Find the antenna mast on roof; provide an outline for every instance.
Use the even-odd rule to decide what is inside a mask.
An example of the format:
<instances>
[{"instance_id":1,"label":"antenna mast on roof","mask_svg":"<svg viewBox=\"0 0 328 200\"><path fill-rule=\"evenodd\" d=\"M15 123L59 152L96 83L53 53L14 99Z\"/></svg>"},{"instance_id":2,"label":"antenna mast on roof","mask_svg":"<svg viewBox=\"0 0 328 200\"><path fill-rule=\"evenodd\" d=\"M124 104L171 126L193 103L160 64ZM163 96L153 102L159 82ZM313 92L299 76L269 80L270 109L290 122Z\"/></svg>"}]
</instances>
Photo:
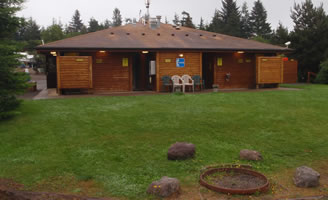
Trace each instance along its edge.
<instances>
[{"instance_id":1,"label":"antenna mast on roof","mask_svg":"<svg viewBox=\"0 0 328 200\"><path fill-rule=\"evenodd\" d=\"M147 8L147 12L145 18L146 23L149 23L150 14L149 11L150 4L150 0L145 0L146 8Z\"/></svg>"}]
</instances>

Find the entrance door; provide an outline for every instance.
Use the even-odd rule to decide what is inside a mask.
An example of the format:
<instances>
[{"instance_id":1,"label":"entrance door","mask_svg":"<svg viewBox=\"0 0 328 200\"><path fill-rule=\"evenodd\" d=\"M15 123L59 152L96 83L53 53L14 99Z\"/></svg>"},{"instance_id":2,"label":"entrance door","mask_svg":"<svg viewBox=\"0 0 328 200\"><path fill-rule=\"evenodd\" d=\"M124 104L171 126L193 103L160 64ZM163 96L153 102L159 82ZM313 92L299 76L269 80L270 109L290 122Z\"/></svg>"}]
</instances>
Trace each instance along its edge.
<instances>
[{"instance_id":1,"label":"entrance door","mask_svg":"<svg viewBox=\"0 0 328 200\"><path fill-rule=\"evenodd\" d=\"M135 53L133 57L133 90L136 91L143 91L156 90L156 75L152 75L152 77L149 73L150 61L152 61L156 60L156 55L153 53L141 54L143 53Z\"/></svg>"},{"instance_id":2,"label":"entrance door","mask_svg":"<svg viewBox=\"0 0 328 200\"><path fill-rule=\"evenodd\" d=\"M203 53L203 57L202 55L203 61L202 59L203 65L203 70L202 68L203 77L202 77L205 82L205 88L208 89L212 88L212 86L214 83L214 62L214 54L210 53Z\"/></svg>"}]
</instances>

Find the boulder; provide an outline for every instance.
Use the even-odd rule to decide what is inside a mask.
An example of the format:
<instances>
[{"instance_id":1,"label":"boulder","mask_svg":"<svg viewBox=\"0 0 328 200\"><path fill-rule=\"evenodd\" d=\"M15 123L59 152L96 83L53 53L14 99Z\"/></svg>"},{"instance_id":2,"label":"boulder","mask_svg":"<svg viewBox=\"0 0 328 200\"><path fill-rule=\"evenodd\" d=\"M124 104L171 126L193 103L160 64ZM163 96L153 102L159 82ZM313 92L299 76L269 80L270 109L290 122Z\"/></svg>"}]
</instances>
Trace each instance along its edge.
<instances>
[{"instance_id":1,"label":"boulder","mask_svg":"<svg viewBox=\"0 0 328 200\"><path fill-rule=\"evenodd\" d=\"M262 160L262 157L260 153L256 151L252 150L244 149L245 150L241 150L240 153L240 159L246 160L257 161Z\"/></svg>"},{"instance_id":2,"label":"boulder","mask_svg":"<svg viewBox=\"0 0 328 200\"><path fill-rule=\"evenodd\" d=\"M302 166L297 168L293 178L294 182L294 184L298 187L306 188L311 187L315 187L319 186L319 184L320 174L311 168L310 168L306 166Z\"/></svg>"},{"instance_id":3,"label":"boulder","mask_svg":"<svg viewBox=\"0 0 328 200\"><path fill-rule=\"evenodd\" d=\"M148 194L152 194L161 197L168 197L176 193L179 193L180 189L180 184L178 179L164 176L160 180L152 182L149 186L147 192Z\"/></svg>"},{"instance_id":4,"label":"boulder","mask_svg":"<svg viewBox=\"0 0 328 200\"><path fill-rule=\"evenodd\" d=\"M190 143L180 142L178 142L172 145L171 146L168 151L168 159L171 160L183 160L194 157L195 153L195 145Z\"/></svg>"}]
</instances>

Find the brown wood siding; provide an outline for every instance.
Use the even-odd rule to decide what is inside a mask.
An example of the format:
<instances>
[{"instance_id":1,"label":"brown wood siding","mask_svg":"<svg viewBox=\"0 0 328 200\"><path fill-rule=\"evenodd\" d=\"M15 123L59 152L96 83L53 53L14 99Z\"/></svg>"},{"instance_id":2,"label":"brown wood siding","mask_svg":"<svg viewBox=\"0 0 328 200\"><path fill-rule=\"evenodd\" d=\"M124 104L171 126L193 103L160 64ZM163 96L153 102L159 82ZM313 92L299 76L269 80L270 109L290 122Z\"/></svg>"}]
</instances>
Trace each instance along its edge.
<instances>
[{"instance_id":1,"label":"brown wood siding","mask_svg":"<svg viewBox=\"0 0 328 200\"><path fill-rule=\"evenodd\" d=\"M298 77L298 61L292 60L294 61L284 61L284 83L297 83Z\"/></svg>"},{"instance_id":2,"label":"brown wood siding","mask_svg":"<svg viewBox=\"0 0 328 200\"><path fill-rule=\"evenodd\" d=\"M187 52L189 53L181 52L160 52L158 53L157 54L157 64L158 70L157 83L159 83L157 87L157 91L159 91L162 87L162 82L160 81L161 77L166 75L170 76L177 75L181 76L186 74L187 75L191 76L196 75L201 75L202 71L201 70L201 54L198 52L192 53L194 52ZM184 54L183 58L185 58L185 67L180 68L176 66L176 59L179 58L179 54ZM166 62L167 58L171 60L171 62Z\"/></svg>"},{"instance_id":3,"label":"brown wood siding","mask_svg":"<svg viewBox=\"0 0 328 200\"><path fill-rule=\"evenodd\" d=\"M283 59L280 57L258 57L257 60L258 64L257 71L257 83L260 84L270 84L283 83Z\"/></svg>"},{"instance_id":4,"label":"brown wood siding","mask_svg":"<svg viewBox=\"0 0 328 200\"><path fill-rule=\"evenodd\" d=\"M223 53L214 55L214 84L218 84L220 88L254 88L256 80L255 69L255 55L253 54ZM222 66L217 65L217 58L222 58ZM230 81L226 80L227 73L231 74Z\"/></svg>"},{"instance_id":5,"label":"brown wood siding","mask_svg":"<svg viewBox=\"0 0 328 200\"><path fill-rule=\"evenodd\" d=\"M58 62L57 69L58 75L59 73L58 80L58 88L61 89L72 89L76 88L83 89L87 89L92 88L92 67L91 65L92 61L92 57L86 56L58 56L57 61Z\"/></svg>"},{"instance_id":6,"label":"brown wood siding","mask_svg":"<svg viewBox=\"0 0 328 200\"><path fill-rule=\"evenodd\" d=\"M117 92L124 91L131 91L131 72L132 60L130 55L126 53L99 53L99 52L94 55L93 68L93 79L94 89L97 90ZM124 57L129 59L128 67L123 67L122 62ZM101 63L98 62L101 60Z\"/></svg>"}]
</instances>

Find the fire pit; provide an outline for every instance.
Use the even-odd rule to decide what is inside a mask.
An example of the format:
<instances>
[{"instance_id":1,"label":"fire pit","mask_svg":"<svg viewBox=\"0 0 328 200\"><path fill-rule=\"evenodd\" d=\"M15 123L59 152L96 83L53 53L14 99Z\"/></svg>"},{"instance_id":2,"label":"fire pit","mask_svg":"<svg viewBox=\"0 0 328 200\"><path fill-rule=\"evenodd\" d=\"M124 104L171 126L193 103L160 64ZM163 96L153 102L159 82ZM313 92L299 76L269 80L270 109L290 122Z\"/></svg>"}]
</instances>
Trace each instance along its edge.
<instances>
[{"instance_id":1,"label":"fire pit","mask_svg":"<svg viewBox=\"0 0 328 200\"><path fill-rule=\"evenodd\" d=\"M268 190L269 186L269 182L265 176L257 172L248 169L242 168L213 168L208 170L201 174L200 179L200 184L212 190L228 194L241 194L248 195L253 194L257 192L264 192Z\"/></svg>"}]
</instances>

